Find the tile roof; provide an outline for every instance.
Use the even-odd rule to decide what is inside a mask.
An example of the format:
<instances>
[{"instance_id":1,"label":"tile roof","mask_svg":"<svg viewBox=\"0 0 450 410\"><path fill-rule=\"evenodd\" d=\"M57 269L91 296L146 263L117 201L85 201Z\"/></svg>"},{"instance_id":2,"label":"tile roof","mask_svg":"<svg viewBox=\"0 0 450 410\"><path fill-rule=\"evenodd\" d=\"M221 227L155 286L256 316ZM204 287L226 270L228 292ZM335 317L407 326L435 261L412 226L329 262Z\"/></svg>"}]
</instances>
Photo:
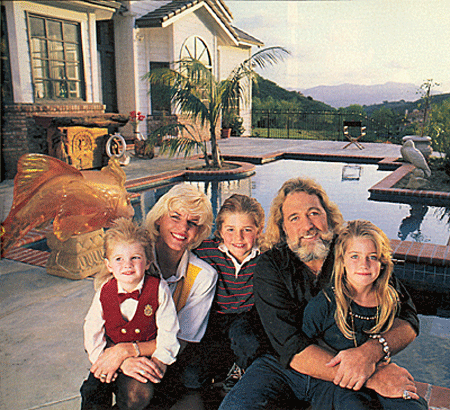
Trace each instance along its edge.
<instances>
[{"instance_id":1,"label":"tile roof","mask_svg":"<svg viewBox=\"0 0 450 410\"><path fill-rule=\"evenodd\" d=\"M264 43L252 36L238 28L234 26L231 26L235 32L239 40L242 41L249 43L253 45L262 46L264 45Z\"/></svg>"},{"instance_id":2,"label":"tile roof","mask_svg":"<svg viewBox=\"0 0 450 410\"><path fill-rule=\"evenodd\" d=\"M136 27L140 28L153 27L161 27L172 18L197 5L204 3L209 6L229 31L231 36L232 36L238 41L240 41L254 45L262 46L264 44L261 41L239 29L233 26L229 23L229 19L225 16L216 3L218 0L173 0L150 12L136 20ZM219 0L222 7L231 15L228 9L223 2Z\"/></svg>"},{"instance_id":3,"label":"tile roof","mask_svg":"<svg viewBox=\"0 0 450 410\"><path fill-rule=\"evenodd\" d=\"M121 3L119 1L99 0L84 0L85 3L89 3L101 6L108 7L116 9L119 9L123 7Z\"/></svg>"},{"instance_id":4,"label":"tile roof","mask_svg":"<svg viewBox=\"0 0 450 410\"><path fill-rule=\"evenodd\" d=\"M141 17L136 20L136 26L141 28L142 27L161 27L164 22L190 8L198 4L204 0L174 0L173 2L167 3L156 9Z\"/></svg>"}]
</instances>

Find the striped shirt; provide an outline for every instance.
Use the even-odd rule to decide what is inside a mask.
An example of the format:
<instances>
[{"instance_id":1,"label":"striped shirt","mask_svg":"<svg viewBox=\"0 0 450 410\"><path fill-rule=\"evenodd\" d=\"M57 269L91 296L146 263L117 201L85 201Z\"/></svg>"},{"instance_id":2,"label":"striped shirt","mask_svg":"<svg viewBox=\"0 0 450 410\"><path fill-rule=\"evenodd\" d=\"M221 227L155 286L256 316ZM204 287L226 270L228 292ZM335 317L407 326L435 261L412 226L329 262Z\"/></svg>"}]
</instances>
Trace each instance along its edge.
<instances>
[{"instance_id":1,"label":"striped shirt","mask_svg":"<svg viewBox=\"0 0 450 410\"><path fill-rule=\"evenodd\" d=\"M260 252L257 248L253 248L251 252L241 264L228 250L224 244L215 239L206 239L198 248L193 251L197 256L215 268L218 273L218 279L216 293L213 306L214 311L225 314L236 313L241 313L250 310L254 305L253 282L253 275L256 264L256 259Z\"/></svg>"}]
</instances>

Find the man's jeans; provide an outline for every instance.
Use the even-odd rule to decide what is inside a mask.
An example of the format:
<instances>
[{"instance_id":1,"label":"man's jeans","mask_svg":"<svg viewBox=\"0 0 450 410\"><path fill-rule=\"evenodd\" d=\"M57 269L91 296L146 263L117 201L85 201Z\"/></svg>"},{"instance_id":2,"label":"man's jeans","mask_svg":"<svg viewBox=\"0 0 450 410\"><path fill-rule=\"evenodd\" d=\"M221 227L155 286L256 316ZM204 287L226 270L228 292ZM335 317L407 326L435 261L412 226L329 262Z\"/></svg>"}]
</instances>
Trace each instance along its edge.
<instances>
[{"instance_id":1,"label":"man's jeans","mask_svg":"<svg viewBox=\"0 0 450 410\"><path fill-rule=\"evenodd\" d=\"M287 369L281 366L276 358L267 354L258 358L250 365L241 379L231 391L227 395L218 410L241 410L264 409L270 403L278 403L280 398L291 400L308 401L314 404L315 408L324 409L332 409L333 396L335 387L333 383L320 381L297 372L291 369Z\"/></svg>"},{"instance_id":2,"label":"man's jeans","mask_svg":"<svg viewBox=\"0 0 450 410\"><path fill-rule=\"evenodd\" d=\"M218 410L241 410L264 409L270 403L279 403L281 399L287 400L291 408L297 400L310 402L315 409L326 410L365 410L372 408L372 404L378 402L378 408L389 410L425 410L429 407L423 397L418 400L390 399L379 396L372 390L366 389L357 392L340 388L332 383L316 379L297 372L291 369L286 369L281 366L276 358L270 355L264 355L253 362L241 379L227 395Z\"/></svg>"}]
</instances>

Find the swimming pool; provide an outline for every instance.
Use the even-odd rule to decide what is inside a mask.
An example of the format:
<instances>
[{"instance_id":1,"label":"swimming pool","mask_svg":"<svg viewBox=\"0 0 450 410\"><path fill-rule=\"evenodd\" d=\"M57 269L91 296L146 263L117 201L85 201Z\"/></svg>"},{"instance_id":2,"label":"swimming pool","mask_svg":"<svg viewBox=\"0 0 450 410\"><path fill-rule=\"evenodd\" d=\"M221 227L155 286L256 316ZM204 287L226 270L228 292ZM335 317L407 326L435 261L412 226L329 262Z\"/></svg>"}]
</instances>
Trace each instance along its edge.
<instances>
[{"instance_id":1,"label":"swimming pool","mask_svg":"<svg viewBox=\"0 0 450 410\"><path fill-rule=\"evenodd\" d=\"M345 220L358 219L368 219L383 229L389 238L446 245L450 234L449 212L443 207L430 206L419 202L408 204L402 203L374 201L369 199L369 189L393 171L379 171L377 165L367 164L358 165L341 162L330 162L287 160L281 160L266 164L256 166L256 174L250 177L239 180L212 182L188 182L197 186L206 193L211 200L215 215L225 199L234 193L244 194L257 198L268 216L271 202L277 191L287 179L299 176L312 178L322 185L330 197L339 207ZM172 185L168 185L140 192L141 196L138 202L134 204L136 215L139 219L149 211L154 204Z\"/></svg>"}]
</instances>

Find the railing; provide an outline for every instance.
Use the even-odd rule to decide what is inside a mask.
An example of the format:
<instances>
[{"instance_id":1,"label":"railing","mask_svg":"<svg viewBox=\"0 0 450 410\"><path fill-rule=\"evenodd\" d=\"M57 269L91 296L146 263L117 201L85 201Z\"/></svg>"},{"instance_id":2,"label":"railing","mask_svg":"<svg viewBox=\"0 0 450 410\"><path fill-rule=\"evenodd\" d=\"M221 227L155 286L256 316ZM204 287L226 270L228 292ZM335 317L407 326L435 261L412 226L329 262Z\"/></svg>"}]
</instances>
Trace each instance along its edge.
<instances>
[{"instance_id":1,"label":"railing","mask_svg":"<svg viewBox=\"0 0 450 410\"><path fill-rule=\"evenodd\" d=\"M344 121L359 121L362 125L366 127L366 134L362 141L371 142L399 142L400 138L398 131L390 128L373 120L368 117L358 113L320 112L312 112L272 110L252 110L252 129L251 136L263 138L304 139L319 140L324 140L347 141L343 132L344 128ZM351 134L357 134L360 130L350 130Z\"/></svg>"}]
</instances>

